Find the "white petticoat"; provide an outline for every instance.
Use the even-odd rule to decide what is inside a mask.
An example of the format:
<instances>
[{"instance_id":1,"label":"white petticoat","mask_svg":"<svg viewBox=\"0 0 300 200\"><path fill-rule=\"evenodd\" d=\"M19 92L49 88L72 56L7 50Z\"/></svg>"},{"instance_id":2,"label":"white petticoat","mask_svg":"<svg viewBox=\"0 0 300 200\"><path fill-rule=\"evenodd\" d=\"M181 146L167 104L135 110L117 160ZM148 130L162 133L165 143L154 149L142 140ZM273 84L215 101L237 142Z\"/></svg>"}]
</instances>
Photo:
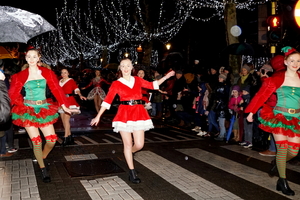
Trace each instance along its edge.
<instances>
[{"instance_id":1,"label":"white petticoat","mask_svg":"<svg viewBox=\"0 0 300 200\"><path fill-rule=\"evenodd\" d=\"M141 130L146 131L154 128L153 124L151 119L147 120L133 121L127 121L127 123L122 122L118 121L113 121L112 126L114 128L113 130L114 132L118 132L122 131L129 132L137 131Z\"/></svg>"},{"instance_id":2,"label":"white petticoat","mask_svg":"<svg viewBox=\"0 0 300 200\"><path fill-rule=\"evenodd\" d=\"M79 112L75 114L80 114L81 113L79 105L78 108L76 105L73 105L69 106L69 109L75 109L79 110ZM58 113L65 113L63 109L60 107L59 106ZM73 113L72 115L74 115Z\"/></svg>"},{"instance_id":3,"label":"white petticoat","mask_svg":"<svg viewBox=\"0 0 300 200\"><path fill-rule=\"evenodd\" d=\"M102 88L100 87L94 87L89 93L87 97L88 100L93 100L95 96L95 95L99 95L102 100L104 100L106 96L106 94Z\"/></svg>"}]
</instances>

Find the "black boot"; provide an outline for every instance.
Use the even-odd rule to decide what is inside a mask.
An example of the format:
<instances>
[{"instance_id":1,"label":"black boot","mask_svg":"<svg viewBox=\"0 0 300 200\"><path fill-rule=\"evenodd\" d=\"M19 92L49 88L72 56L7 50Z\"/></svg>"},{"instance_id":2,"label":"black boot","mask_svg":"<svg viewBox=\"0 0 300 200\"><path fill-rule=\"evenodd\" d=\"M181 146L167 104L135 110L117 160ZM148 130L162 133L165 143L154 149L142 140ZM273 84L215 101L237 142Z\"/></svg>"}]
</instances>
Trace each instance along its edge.
<instances>
[{"instance_id":1,"label":"black boot","mask_svg":"<svg viewBox=\"0 0 300 200\"><path fill-rule=\"evenodd\" d=\"M290 188L286 179L282 178L279 178L277 182L276 190L278 191L282 191L282 193L286 195L293 196L295 195L295 192L292 190Z\"/></svg>"},{"instance_id":2,"label":"black boot","mask_svg":"<svg viewBox=\"0 0 300 200\"><path fill-rule=\"evenodd\" d=\"M67 144L69 145L73 145L74 143L74 137L73 139L72 135L69 135L67 138Z\"/></svg>"},{"instance_id":3,"label":"black boot","mask_svg":"<svg viewBox=\"0 0 300 200\"><path fill-rule=\"evenodd\" d=\"M132 168L129 172L129 179L131 182L136 184L141 183L141 181L137 176L137 174L135 170L133 169Z\"/></svg>"},{"instance_id":4,"label":"black boot","mask_svg":"<svg viewBox=\"0 0 300 200\"><path fill-rule=\"evenodd\" d=\"M65 146L68 144L68 137L63 137L63 141L61 145L62 146L64 147Z\"/></svg>"},{"instance_id":5,"label":"black boot","mask_svg":"<svg viewBox=\"0 0 300 200\"><path fill-rule=\"evenodd\" d=\"M43 182L47 183L51 182L51 180L46 168L41 168Z\"/></svg>"},{"instance_id":6,"label":"black boot","mask_svg":"<svg viewBox=\"0 0 300 200\"><path fill-rule=\"evenodd\" d=\"M276 159L275 159L271 161L271 168L268 173L268 174L270 177L274 177L277 172L277 170Z\"/></svg>"}]
</instances>

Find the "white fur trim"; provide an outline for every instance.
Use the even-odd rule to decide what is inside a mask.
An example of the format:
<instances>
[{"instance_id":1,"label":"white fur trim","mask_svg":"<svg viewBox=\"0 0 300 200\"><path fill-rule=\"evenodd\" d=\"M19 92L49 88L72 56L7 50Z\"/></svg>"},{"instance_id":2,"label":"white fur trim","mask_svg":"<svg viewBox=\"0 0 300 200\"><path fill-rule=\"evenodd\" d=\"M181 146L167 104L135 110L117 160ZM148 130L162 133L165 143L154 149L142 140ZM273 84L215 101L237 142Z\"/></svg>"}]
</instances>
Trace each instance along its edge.
<instances>
[{"instance_id":1,"label":"white fur trim","mask_svg":"<svg viewBox=\"0 0 300 200\"><path fill-rule=\"evenodd\" d=\"M60 81L64 80L62 78L59 82L59 84L62 88L71 78L68 78L66 81L62 82Z\"/></svg>"},{"instance_id":2,"label":"white fur trim","mask_svg":"<svg viewBox=\"0 0 300 200\"><path fill-rule=\"evenodd\" d=\"M153 86L155 90L158 90L159 88L158 82L157 81L153 81Z\"/></svg>"},{"instance_id":3,"label":"white fur trim","mask_svg":"<svg viewBox=\"0 0 300 200\"><path fill-rule=\"evenodd\" d=\"M131 88L132 89L134 85L135 81L135 78L131 76L129 81L128 81L122 77L117 80L119 81L125 85Z\"/></svg>"},{"instance_id":4,"label":"white fur trim","mask_svg":"<svg viewBox=\"0 0 300 200\"><path fill-rule=\"evenodd\" d=\"M101 105L102 106L106 108L108 111L110 108L111 106L112 105L106 102L104 100Z\"/></svg>"},{"instance_id":5,"label":"white fur trim","mask_svg":"<svg viewBox=\"0 0 300 200\"><path fill-rule=\"evenodd\" d=\"M118 121L114 121L112 124L113 130L114 132L118 132L122 131L131 132L141 130L146 131L151 129L154 128L153 124L150 118L149 120L131 121L127 121L127 123L122 122Z\"/></svg>"}]
</instances>

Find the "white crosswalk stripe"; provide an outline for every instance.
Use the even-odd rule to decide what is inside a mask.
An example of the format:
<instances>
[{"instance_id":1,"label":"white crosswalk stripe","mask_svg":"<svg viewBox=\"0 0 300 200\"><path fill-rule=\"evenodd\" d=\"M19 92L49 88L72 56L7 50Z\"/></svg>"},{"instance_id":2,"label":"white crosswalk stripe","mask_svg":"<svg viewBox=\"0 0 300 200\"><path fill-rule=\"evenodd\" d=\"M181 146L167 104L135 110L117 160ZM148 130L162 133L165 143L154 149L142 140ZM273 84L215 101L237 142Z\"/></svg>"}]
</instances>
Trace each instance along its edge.
<instances>
[{"instance_id":1,"label":"white crosswalk stripe","mask_svg":"<svg viewBox=\"0 0 300 200\"><path fill-rule=\"evenodd\" d=\"M222 157L206 151L199 149L194 149L179 149L177 150L189 156L218 168L226 171L239 177L256 184L260 186L270 190L274 192L276 192L275 188L278 177L274 177L270 178L266 173L241 164ZM289 182L290 187L294 190L296 194L292 199L300 199L300 192L299 187L298 185L291 182ZM284 197L288 197L280 192L277 193L280 194L284 196Z\"/></svg>"},{"instance_id":2,"label":"white crosswalk stripe","mask_svg":"<svg viewBox=\"0 0 300 200\"><path fill-rule=\"evenodd\" d=\"M229 192L214 184L179 166L152 152L148 151L142 151L135 154L135 160L137 161L173 185L195 199L215 199L219 198L228 199L242 199L234 194Z\"/></svg>"},{"instance_id":3,"label":"white crosswalk stripe","mask_svg":"<svg viewBox=\"0 0 300 200\"><path fill-rule=\"evenodd\" d=\"M125 199L128 200L142 200L143 198L136 193L128 184L118 177L117 176L113 176L111 177L101 178L93 180L82 180L80 181L83 186L84 186L92 200L112 199L121 200Z\"/></svg>"}]
</instances>

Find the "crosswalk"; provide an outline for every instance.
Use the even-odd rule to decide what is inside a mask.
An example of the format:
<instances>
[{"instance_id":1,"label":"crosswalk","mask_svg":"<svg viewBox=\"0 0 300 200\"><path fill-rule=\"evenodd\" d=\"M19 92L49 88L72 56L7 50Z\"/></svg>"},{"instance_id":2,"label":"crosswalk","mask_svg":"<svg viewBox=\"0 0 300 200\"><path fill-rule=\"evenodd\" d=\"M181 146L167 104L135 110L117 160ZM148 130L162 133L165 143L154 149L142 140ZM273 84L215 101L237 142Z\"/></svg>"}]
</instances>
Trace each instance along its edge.
<instances>
[{"instance_id":1,"label":"crosswalk","mask_svg":"<svg viewBox=\"0 0 300 200\"><path fill-rule=\"evenodd\" d=\"M290 181L290 187L295 191L296 195L292 197L287 196L275 190L276 182L279 177L269 177L265 172L229 159L223 157L199 148L186 148L182 149L175 149L181 154L175 160L184 159L187 166L193 164L189 161L193 159L199 162L205 163L207 167L203 169L199 164L199 169L190 171L183 165L178 165L177 161L171 160L151 151L142 151L135 154L135 161L150 171L147 175L142 175L144 170L140 173L143 177L142 180L149 181L148 175L157 176L164 180L168 184L174 186L173 192L175 196L178 191L183 193L180 198L172 198L175 199L207 199L211 200L222 199L234 200L241 199L300 199L300 189L299 185ZM112 176L93 180L82 180L81 183L86 189L92 199L147 199L148 196L144 198L142 194L137 194L132 187L117 176ZM241 154L246 158L258 159L259 155L249 151L243 151L246 149L231 145L235 151ZM204 171L208 173L212 171L209 167L215 168L223 172L225 177L213 178L214 174L210 174L212 177L208 181ZM230 184L231 180L233 182L237 181L241 183L240 188L234 188L234 184ZM231 150L229 145L222 148ZM269 162L269 158L263 162ZM238 191L241 187L244 191ZM167 196L161 199L168 199ZM288 165L288 168L292 167ZM142 182L141 184L147 184ZM228 185L232 185L230 188Z\"/></svg>"},{"instance_id":2,"label":"crosswalk","mask_svg":"<svg viewBox=\"0 0 300 200\"><path fill-rule=\"evenodd\" d=\"M82 177L76 180L83 187L90 199L142 200L177 199L181 200L200 199L216 200L249 199L269 200L300 199L300 166L287 163L287 175L290 187L295 191L296 195L291 197L284 195L276 190L276 182L278 177L269 177L266 173L270 167L270 163L274 157L264 157L259 155L257 151L243 148L238 145L232 145L220 142L214 142L204 139L189 131L180 130L173 128L160 128L145 132L145 148L134 155L135 166L143 183L135 185L129 182L127 173L114 174L97 177ZM83 147L69 152L67 147L63 155L65 161L71 161L75 159L101 159L101 153L92 154L92 150L97 149L101 152L109 146L111 149L102 153L116 158L125 164L120 168L127 169L122 152L122 141L120 135L110 130L96 130L74 135L75 144L68 147ZM19 180L7 178L7 174L0 172L0 183L6 183L0 189L0 199L10 199L14 195L23 199L40 199L38 186L32 180L36 177L28 160L12 161L18 167L12 168L17 171L10 176L23 173L24 166L29 174L27 179L31 182L24 193L22 189L23 177ZM21 150L32 149L32 144L27 134L15 136L15 146ZM16 187L17 183L21 186L15 193L9 194L8 188ZM63 151L60 147L61 140L59 139L56 145L56 152ZM0 166L9 166L9 161L0 161ZM88 148L86 155L84 148Z\"/></svg>"},{"instance_id":3,"label":"crosswalk","mask_svg":"<svg viewBox=\"0 0 300 200\"><path fill-rule=\"evenodd\" d=\"M295 191L296 195L291 197L285 195L275 190L277 177L269 177L263 169L252 165L251 163L260 162L260 165L267 165L273 158L260 156L257 152L243 148L237 145L224 145L219 147L219 151L225 154L219 154L209 149L194 146L190 148L170 148L160 152L157 147L153 148L146 148L134 155L135 165L142 183L136 185L129 182L127 173L106 175L101 177L83 177L74 181L78 181L86 191L90 198L94 200L106 199L125 200L179 199L187 200L191 199L208 200L223 200L258 199L262 200L275 199L300 199L300 191L299 182L290 181L289 185ZM0 161L0 199L41 199L31 159L21 159L13 161ZM96 154L72 154L64 156L66 161L74 161L90 159L100 159ZM288 170L293 171L298 179L300 171L298 166L287 164ZM230 156L222 156L231 152Z\"/></svg>"}]
</instances>

